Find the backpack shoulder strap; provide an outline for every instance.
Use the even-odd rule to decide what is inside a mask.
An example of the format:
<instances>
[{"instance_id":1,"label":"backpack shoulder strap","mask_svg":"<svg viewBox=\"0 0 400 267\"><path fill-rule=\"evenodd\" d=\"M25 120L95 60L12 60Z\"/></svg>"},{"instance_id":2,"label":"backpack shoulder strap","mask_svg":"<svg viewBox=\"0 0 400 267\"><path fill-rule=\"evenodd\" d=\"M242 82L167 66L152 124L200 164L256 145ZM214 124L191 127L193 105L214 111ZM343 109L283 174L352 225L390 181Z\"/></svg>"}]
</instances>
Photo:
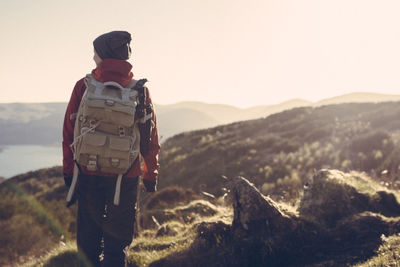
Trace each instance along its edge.
<instances>
[{"instance_id":1,"label":"backpack shoulder strap","mask_svg":"<svg viewBox=\"0 0 400 267\"><path fill-rule=\"evenodd\" d=\"M144 86L144 84L149 80L145 79L141 79L139 80L138 80L133 88L133 90L137 91L138 93L138 101L137 112L136 114L138 119L139 119L143 122L145 115L150 115L151 111L152 113L151 105L146 104L147 95L146 94L146 90Z\"/></svg>"},{"instance_id":2,"label":"backpack shoulder strap","mask_svg":"<svg viewBox=\"0 0 400 267\"><path fill-rule=\"evenodd\" d=\"M128 84L126 87L129 88L133 89L138 81L139 80L132 79Z\"/></svg>"},{"instance_id":3,"label":"backpack shoulder strap","mask_svg":"<svg viewBox=\"0 0 400 267\"><path fill-rule=\"evenodd\" d=\"M93 74L87 74L84 79L84 82L86 86L87 87L94 82L99 82L91 75Z\"/></svg>"}]
</instances>

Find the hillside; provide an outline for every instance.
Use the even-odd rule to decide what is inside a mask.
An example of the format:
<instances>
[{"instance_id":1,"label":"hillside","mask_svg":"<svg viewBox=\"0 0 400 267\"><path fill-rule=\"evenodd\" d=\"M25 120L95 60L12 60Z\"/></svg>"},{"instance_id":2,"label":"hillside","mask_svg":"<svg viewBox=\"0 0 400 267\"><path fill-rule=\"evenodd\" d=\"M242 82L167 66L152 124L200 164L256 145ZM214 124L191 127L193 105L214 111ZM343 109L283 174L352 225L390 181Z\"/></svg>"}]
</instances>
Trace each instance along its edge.
<instances>
[{"instance_id":1,"label":"hillside","mask_svg":"<svg viewBox=\"0 0 400 267\"><path fill-rule=\"evenodd\" d=\"M242 175L249 178L264 194L278 198L297 197L306 179L312 175L315 169L328 168L365 171L375 178L384 180L394 187L398 186L397 178L399 170L400 106L397 102L379 103L343 104L318 107L309 107L297 108L272 115L266 118L239 122L208 129L177 135L164 143L160 156L160 188L172 185L177 185L192 188L197 191L205 191L221 196L221 175L229 176Z\"/></svg>"},{"instance_id":2,"label":"hillside","mask_svg":"<svg viewBox=\"0 0 400 267\"><path fill-rule=\"evenodd\" d=\"M365 249L366 254L361 255L354 249L345 258L348 263L366 260L374 261L375 250L382 246L382 251L386 251L389 243L396 251L400 251L400 240L392 231L399 225L397 199L399 184L400 104L395 102L376 103L343 104L318 107L305 107L289 110L260 119L238 122L209 129L183 133L170 138L163 144L160 156L159 192L145 202L141 221L145 227L141 235L131 247L131 266L144 266L168 256L167 261L172 267L177 255L194 255L183 253L194 244L209 244L215 252L227 253L234 248L224 245L221 251L217 243L234 237L240 247L244 246L242 239L225 233L230 233L235 214L230 201L224 203L225 194L232 191L221 176L231 177L244 176L255 185L255 190L263 193L270 200L284 206L295 214L300 213L301 228L293 227L295 236L300 229L310 230L309 223L315 222L308 211L320 211L325 224L331 227L329 214L322 214L323 210L335 210L339 207L346 208L340 225L351 226L354 219L376 222L386 237L379 240L376 232ZM74 241L75 225L75 209L65 209L66 188L63 184L61 167L57 167L28 173L14 177L0 184L0 265L24 261L30 256L42 255L55 249L48 257L55 260L58 256L76 259L76 252L69 244ZM356 177L345 181L352 181L349 195L333 192L325 202L315 201L326 206L312 206L313 200L324 197L312 194L311 201L305 202L306 191L317 193L324 186L313 189L315 179L324 167L349 172L354 170L366 173L372 178L361 178L366 174L350 174ZM322 254L317 261L338 261L339 255ZM342 228L332 228L334 241ZM347 176L333 172L338 181ZM349 204L328 201L336 201L358 200ZM203 229L211 239L204 243ZM352 195L354 191L373 196L367 198L358 194ZM378 191L395 190L393 196ZM203 259L215 259L217 254L207 255ZM372 216L361 217L364 212L374 212ZM326 232L320 232L327 238L333 236ZM171 189L170 185L187 188ZM200 192L215 194L216 198ZM311 248L303 253L314 253ZM190 259L178 256L181 261ZM371 229L363 224L361 229ZM356 228L349 228L362 235ZM360 216L348 217L350 213ZM342 239L352 245L351 240ZM308 242L314 239L301 239ZM337 244L333 241L328 246ZM275 251L271 245L271 253Z\"/></svg>"},{"instance_id":3,"label":"hillside","mask_svg":"<svg viewBox=\"0 0 400 267\"><path fill-rule=\"evenodd\" d=\"M68 240L75 237L75 218L76 206L71 209L66 209L64 200L67 190L64 185L61 166L49 169L44 169L37 171L19 175L4 181L0 184L0 195L2 196L0 200L0 265L5 266L11 262L15 263L19 260L25 260L20 256L40 255L50 250L62 240Z\"/></svg>"}]
</instances>

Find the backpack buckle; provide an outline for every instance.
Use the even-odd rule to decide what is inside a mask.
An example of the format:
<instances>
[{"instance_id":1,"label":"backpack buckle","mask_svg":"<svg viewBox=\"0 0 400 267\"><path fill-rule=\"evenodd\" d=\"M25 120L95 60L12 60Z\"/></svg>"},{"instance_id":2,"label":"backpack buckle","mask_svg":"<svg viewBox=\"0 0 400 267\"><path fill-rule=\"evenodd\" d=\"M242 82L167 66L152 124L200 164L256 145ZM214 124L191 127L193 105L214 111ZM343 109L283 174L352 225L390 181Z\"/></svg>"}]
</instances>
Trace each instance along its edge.
<instances>
[{"instance_id":1,"label":"backpack buckle","mask_svg":"<svg viewBox=\"0 0 400 267\"><path fill-rule=\"evenodd\" d=\"M119 136L121 137L125 136L125 127L121 126L119 128Z\"/></svg>"},{"instance_id":2,"label":"backpack buckle","mask_svg":"<svg viewBox=\"0 0 400 267\"><path fill-rule=\"evenodd\" d=\"M90 129L90 133L94 133L95 129L97 126L98 122L95 120L91 120L89 121Z\"/></svg>"},{"instance_id":3,"label":"backpack buckle","mask_svg":"<svg viewBox=\"0 0 400 267\"><path fill-rule=\"evenodd\" d=\"M87 170L92 171L96 171L97 169L97 156L95 155L89 155L88 165L86 166Z\"/></svg>"},{"instance_id":4,"label":"backpack buckle","mask_svg":"<svg viewBox=\"0 0 400 267\"><path fill-rule=\"evenodd\" d=\"M105 101L105 105L109 106L113 106L115 103L115 101L110 99L106 99Z\"/></svg>"},{"instance_id":5,"label":"backpack buckle","mask_svg":"<svg viewBox=\"0 0 400 267\"><path fill-rule=\"evenodd\" d=\"M116 158L111 158L111 166L114 167L118 167L120 163L120 160Z\"/></svg>"}]
</instances>

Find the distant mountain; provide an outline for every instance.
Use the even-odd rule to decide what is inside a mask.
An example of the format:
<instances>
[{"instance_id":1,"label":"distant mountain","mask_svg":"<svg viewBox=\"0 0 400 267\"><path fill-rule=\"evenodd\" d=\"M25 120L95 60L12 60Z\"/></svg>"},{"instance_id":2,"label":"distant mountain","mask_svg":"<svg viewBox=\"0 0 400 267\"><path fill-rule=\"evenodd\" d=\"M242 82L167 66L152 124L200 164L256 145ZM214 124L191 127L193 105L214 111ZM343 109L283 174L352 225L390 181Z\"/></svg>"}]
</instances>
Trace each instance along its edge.
<instances>
[{"instance_id":1,"label":"distant mountain","mask_svg":"<svg viewBox=\"0 0 400 267\"><path fill-rule=\"evenodd\" d=\"M13 103L11 104L0 104L0 145L19 144L53 144L61 142L62 132L62 124L67 104L65 103Z\"/></svg>"},{"instance_id":2,"label":"distant mountain","mask_svg":"<svg viewBox=\"0 0 400 267\"><path fill-rule=\"evenodd\" d=\"M326 99L319 101L314 104L318 106L323 105L336 104L345 103L365 103L369 102L372 103L385 102L396 101L400 101L400 95L391 95L375 93L359 92L357 93L352 93L339 96Z\"/></svg>"},{"instance_id":3,"label":"distant mountain","mask_svg":"<svg viewBox=\"0 0 400 267\"><path fill-rule=\"evenodd\" d=\"M157 112L157 121L159 129L161 142L167 138L177 133L183 132L190 131L194 129L200 129L212 127L221 124L221 122L203 112L197 110L181 107L183 108L178 108L168 109L163 112Z\"/></svg>"},{"instance_id":4,"label":"distant mountain","mask_svg":"<svg viewBox=\"0 0 400 267\"><path fill-rule=\"evenodd\" d=\"M300 99L295 99L287 101L274 105L268 105L258 106L247 108L238 108L233 106L221 104L211 104L199 102L181 102L176 104L168 105L158 105L156 106L158 114L162 114L171 110L178 110L185 109L186 111L190 110L194 110L198 112L206 115L214 121L211 125L214 126L222 124L225 124L237 121L246 120L267 116L271 114L296 107L307 106L312 105L312 102Z\"/></svg>"},{"instance_id":5,"label":"distant mountain","mask_svg":"<svg viewBox=\"0 0 400 267\"><path fill-rule=\"evenodd\" d=\"M181 110L183 109L187 111L192 110L203 114L213 119L215 123L222 123L229 122L235 119L241 111L241 109L233 106L221 104L210 104L199 102L195 102L191 101L189 102L182 102L174 104L168 105L156 105L157 112L161 114L168 110Z\"/></svg>"},{"instance_id":6,"label":"distant mountain","mask_svg":"<svg viewBox=\"0 0 400 267\"><path fill-rule=\"evenodd\" d=\"M210 104L198 102L184 102L168 105L155 105L158 122L159 134L163 141L176 134L187 131L207 128L242 120L246 120L265 116L277 112L299 106L303 106L310 103L305 101L297 100L292 100L277 105L265 106L243 109L227 105L217 104ZM62 126L67 103L15 103L11 104L0 104L0 126L2 130L0 133L0 145L21 144L52 144L61 142L62 136Z\"/></svg>"},{"instance_id":7,"label":"distant mountain","mask_svg":"<svg viewBox=\"0 0 400 267\"><path fill-rule=\"evenodd\" d=\"M275 105L259 106L253 107L246 109L242 116L241 120L247 120L259 118L267 116L271 114L298 107L310 106L313 105L313 102L301 99L295 99L287 101Z\"/></svg>"},{"instance_id":8,"label":"distant mountain","mask_svg":"<svg viewBox=\"0 0 400 267\"><path fill-rule=\"evenodd\" d=\"M379 102L400 100L400 95L389 95L366 93L354 93L323 100L315 103L300 99L295 99L274 105L265 105L247 108L238 108L233 106L220 104L211 104L199 102L184 102L168 105L155 105L156 113L158 117L159 129L159 133L163 141L176 134L183 132L213 127L239 121L243 121L265 117L272 114L297 107L314 106L343 103L356 102ZM62 124L67 103L12 103L10 104L0 104L0 145L23 144L49 144L60 143L62 138Z\"/></svg>"}]
</instances>

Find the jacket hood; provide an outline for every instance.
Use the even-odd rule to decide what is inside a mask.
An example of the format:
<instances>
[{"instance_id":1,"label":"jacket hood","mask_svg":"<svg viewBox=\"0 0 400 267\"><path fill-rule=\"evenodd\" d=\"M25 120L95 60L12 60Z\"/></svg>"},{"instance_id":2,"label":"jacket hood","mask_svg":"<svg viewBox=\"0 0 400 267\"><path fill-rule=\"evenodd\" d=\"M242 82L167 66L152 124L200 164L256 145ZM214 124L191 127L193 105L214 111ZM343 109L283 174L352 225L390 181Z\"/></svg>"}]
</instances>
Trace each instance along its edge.
<instances>
[{"instance_id":1,"label":"jacket hood","mask_svg":"<svg viewBox=\"0 0 400 267\"><path fill-rule=\"evenodd\" d=\"M92 74L95 79L101 82L105 82L112 81L116 82L123 86L127 86L130 81L131 81L133 77L133 73L131 72L132 66L130 63L124 60L114 59L103 59L97 67L97 68L92 71Z\"/></svg>"}]
</instances>

